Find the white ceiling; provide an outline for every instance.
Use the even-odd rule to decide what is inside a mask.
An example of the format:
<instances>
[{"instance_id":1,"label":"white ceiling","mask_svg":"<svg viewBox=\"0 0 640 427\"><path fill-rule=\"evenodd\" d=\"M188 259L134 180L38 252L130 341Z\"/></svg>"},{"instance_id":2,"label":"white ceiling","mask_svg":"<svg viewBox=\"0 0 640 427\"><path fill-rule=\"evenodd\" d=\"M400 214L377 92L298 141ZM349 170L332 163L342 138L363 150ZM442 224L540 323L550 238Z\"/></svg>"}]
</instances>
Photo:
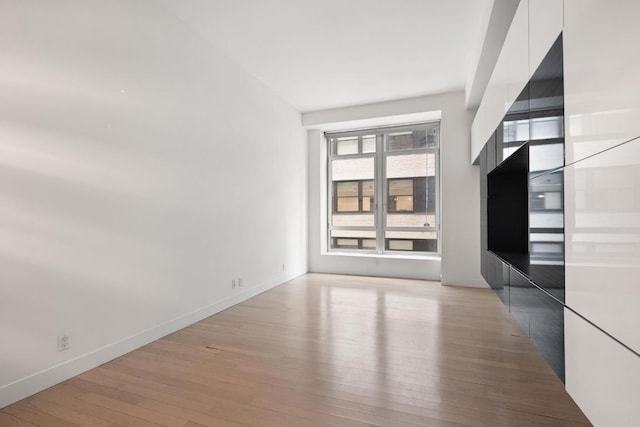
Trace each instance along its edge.
<instances>
[{"instance_id":1,"label":"white ceiling","mask_svg":"<svg viewBox=\"0 0 640 427\"><path fill-rule=\"evenodd\" d=\"M481 32L481 16L490 0L158 0L185 23L267 85L290 104L302 112L424 95L464 88Z\"/></svg>"}]
</instances>

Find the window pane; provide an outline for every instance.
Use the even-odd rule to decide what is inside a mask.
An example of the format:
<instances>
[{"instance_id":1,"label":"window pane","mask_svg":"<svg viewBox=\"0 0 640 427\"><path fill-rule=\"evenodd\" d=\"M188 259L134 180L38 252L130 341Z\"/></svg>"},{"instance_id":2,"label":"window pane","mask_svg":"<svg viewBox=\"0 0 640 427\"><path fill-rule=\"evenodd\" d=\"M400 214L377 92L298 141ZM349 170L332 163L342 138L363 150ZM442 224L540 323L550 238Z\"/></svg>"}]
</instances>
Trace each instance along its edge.
<instances>
[{"instance_id":1,"label":"window pane","mask_svg":"<svg viewBox=\"0 0 640 427\"><path fill-rule=\"evenodd\" d=\"M351 181L349 182L336 182L335 185L337 192L337 197L358 197L358 181Z\"/></svg>"},{"instance_id":2,"label":"window pane","mask_svg":"<svg viewBox=\"0 0 640 427\"><path fill-rule=\"evenodd\" d=\"M390 196L407 195L413 195L413 180L409 179L395 179L393 180L389 180L389 186L388 193Z\"/></svg>"},{"instance_id":3,"label":"window pane","mask_svg":"<svg viewBox=\"0 0 640 427\"><path fill-rule=\"evenodd\" d=\"M427 129L426 133L427 139L427 147L430 148L434 148L439 146L439 128L438 126Z\"/></svg>"},{"instance_id":4,"label":"window pane","mask_svg":"<svg viewBox=\"0 0 640 427\"><path fill-rule=\"evenodd\" d=\"M399 132L388 134L387 139L387 150L389 151L414 149L425 148L427 145L427 136L425 130L415 131Z\"/></svg>"},{"instance_id":5,"label":"window pane","mask_svg":"<svg viewBox=\"0 0 640 427\"><path fill-rule=\"evenodd\" d=\"M393 214L387 215L387 227L435 227L435 213L395 213Z\"/></svg>"},{"instance_id":6,"label":"window pane","mask_svg":"<svg viewBox=\"0 0 640 427\"><path fill-rule=\"evenodd\" d=\"M340 155L357 154L358 152L358 137L349 137L347 138L337 138L335 143L336 147L334 154Z\"/></svg>"},{"instance_id":7,"label":"window pane","mask_svg":"<svg viewBox=\"0 0 640 427\"><path fill-rule=\"evenodd\" d=\"M373 250L376 249L376 240L374 239L363 239L362 242L362 248L365 249Z\"/></svg>"},{"instance_id":8,"label":"window pane","mask_svg":"<svg viewBox=\"0 0 640 427\"><path fill-rule=\"evenodd\" d=\"M413 244L413 240L404 240L388 239L387 243L388 245L388 249L391 250L398 250L413 251L414 246Z\"/></svg>"},{"instance_id":9,"label":"window pane","mask_svg":"<svg viewBox=\"0 0 640 427\"><path fill-rule=\"evenodd\" d=\"M362 152L365 153L372 153L376 151L376 136L374 135L369 135L367 136L363 136L362 139Z\"/></svg>"},{"instance_id":10,"label":"window pane","mask_svg":"<svg viewBox=\"0 0 640 427\"><path fill-rule=\"evenodd\" d=\"M373 198L369 197L363 197L362 200L362 211L372 211L372 202Z\"/></svg>"},{"instance_id":11,"label":"window pane","mask_svg":"<svg viewBox=\"0 0 640 427\"><path fill-rule=\"evenodd\" d=\"M374 179L374 157L367 157L365 158L336 159L331 161L332 179L335 181L372 180Z\"/></svg>"},{"instance_id":12,"label":"window pane","mask_svg":"<svg viewBox=\"0 0 640 427\"><path fill-rule=\"evenodd\" d=\"M337 200L337 212L359 212L358 198L356 197L338 197Z\"/></svg>"},{"instance_id":13,"label":"window pane","mask_svg":"<svg viewBox=\"0 0 640 427\"><path fill-rule=\"evenodd\" d=\"M374 227L375 225L374 214L346 214L334 213L332 216L332 224L336 226L351 227Z\"/></svg>"},{"instance_id":14,"label":"window pane","mask_svg":"<svg viewBox=\"0 0 640 427\"><path fill-rule=\"evenodd\" d=\"M331 248L370 250L375 250L376 246L376 233L374 230L370 231L354 230L332 230L330 236Z\"/></svg>"},{"instance_id":15,"label":"window pane","mask_svg":"<svg viewBox=\"0 0 640 427\"><path fill-rule=\"evenodd\" d=\"M437 233L435 232L407 231L385 231L385 249L389 250L398 251L425 252L437 252Z\"/></svg>"},{"instance_id":16,"label":"window pane","mask_svg":"<svg viewBox=\"0 0 640 427\"><path fill-rule=\"evenodd\" d=\"M348 181L344 182L334 182L334 213L356 212L372 212L374 199L373 195L374 191L374 186L373 181ZM344 224L347 225L362 225L360 224Z\"/></svg>"},{"instance_id":17,"label":"window pane","mask_svg":"<svg viewBox=\"0 0 640 427\"><path fill-rule=\"evenodd\" d=\"M393 155L387 156L387 160L386 164L387 168L387 178L397 178L414 177L427 176L428 168L432 175L435 176L435 153L418 153L420 154L400 155Z\"/></svg>"},{"instance_id":18,"label":"window pane","mask_svg":"<svg viewBox=\"0 0 640 427\"><path fill-rule=\"evenodd\" d=\"M331 230L331 237L344 237L353 238L376 239L376 234L375 230Z\"/></svg>"},{"instance_id":19,"label":"window pane","mask_svg":"<svg viewBox=\"0 0 640 427\"><path fill-rule=\"evenodd\" d=\"M337 248L343 248L358 249L359 247L359 240L357 239L352 239L336 238L331 240L333 241L332 247Z\"/></svg>"},{"instance_id":20,"label":"window pane","mask_svg":"<svg viewBox=\"0 0 640 427\"><path fill-rule=\"evenodd\" d=\"M374 181L363 181L362 184L362 195L365 196L373 197L375 189L374 185Z\"/></svg>"}]
</instances>

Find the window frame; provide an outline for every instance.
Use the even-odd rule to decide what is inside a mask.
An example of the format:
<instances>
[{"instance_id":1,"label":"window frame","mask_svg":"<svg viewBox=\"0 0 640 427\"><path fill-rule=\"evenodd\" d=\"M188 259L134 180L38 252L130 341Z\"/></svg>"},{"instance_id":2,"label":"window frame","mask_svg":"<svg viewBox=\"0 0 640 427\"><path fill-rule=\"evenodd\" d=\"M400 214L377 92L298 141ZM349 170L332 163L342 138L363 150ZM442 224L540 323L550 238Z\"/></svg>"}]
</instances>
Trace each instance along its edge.
<instances>
[{"instance_id":1,"label":"window frame","mask_svg":"<svg viewBox=\"0 0 640 427\"><path fill-rule=\"evenodd\" d=\"M327 216L326 233L327 249L328 253L335 253L371 255L399 257L427 257L440 256L442 243L440 222L440 159L441 125L440 120L424 122L335 132L324 132L327 148L326 164L327 204ZM389 194L386 175L387 158L391 156L419 154L427 154L427 160L430 153L434 154L435 172L434 182L435 190L435 224L428 227L387 227L387 214L404 213L410 212L388 212L388 200ZM337 159L360 159L362 158L373 158L374 178L374 202L371 211L363 212L347 212L343 214L373 214L373 226L333 226L334 204L334 189L331 162ZM386 231L405 231L436 232L437 247L435 252L396 250L386 249ZM437 127L438 137L435 148L427 146L423 148L403 149L388 151L388 135L395 132L425 130ZM341 248L332 247L332 234L334 230L369 231L375 232L376 246L375 250ZM334 152L332 144L336 138L358 137L358 153L339 155ZM376 135L376 152L362 153L362 137ZM428 183L428 175L424 179ZM427 217L430 213L425 209ZM368 238L358 238L362 240Z\"/></svg>"}]
</instances>

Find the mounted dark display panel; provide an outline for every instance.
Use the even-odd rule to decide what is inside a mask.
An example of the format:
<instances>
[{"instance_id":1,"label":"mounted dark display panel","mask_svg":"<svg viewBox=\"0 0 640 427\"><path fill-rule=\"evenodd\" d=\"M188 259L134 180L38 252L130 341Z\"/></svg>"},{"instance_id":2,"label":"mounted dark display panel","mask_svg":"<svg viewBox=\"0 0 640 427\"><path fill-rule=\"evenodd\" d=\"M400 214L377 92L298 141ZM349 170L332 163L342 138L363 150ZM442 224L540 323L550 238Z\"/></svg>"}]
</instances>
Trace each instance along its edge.
<instances>
[{"instance_id":1,"label":"mounted dark display panel","mask_svg":"<svg viewBox=\"0 0 640 427\"><path fill-rule=\"evenodd\" d=\"M564 118L562 37L560 35L481 152L481 250L482 274L536 347L560 378L564 380L564 213L563 208Z\"/></svg>"},{"instance_id":2,"label":"mounted dark display panel","mask_svg":"<svg viewBox=\"0 0 640 427\"><path fill-rule=\"evenodd\" d=\"M497 254L528 254L528 167L529 161L528 148L525 144L487 176L488 196L487 216L488 220L488 249Z\"/></svg>"}]
</instances>

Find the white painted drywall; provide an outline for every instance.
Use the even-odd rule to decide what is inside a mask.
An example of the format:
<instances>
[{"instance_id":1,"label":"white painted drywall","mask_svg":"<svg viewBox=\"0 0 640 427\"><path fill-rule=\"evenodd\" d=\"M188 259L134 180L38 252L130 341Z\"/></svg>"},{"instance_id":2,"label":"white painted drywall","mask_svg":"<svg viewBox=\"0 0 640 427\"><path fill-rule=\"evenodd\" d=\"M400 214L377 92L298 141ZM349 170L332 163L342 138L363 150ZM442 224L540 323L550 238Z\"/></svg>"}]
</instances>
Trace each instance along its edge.
<instances>
[{"instance_id":1,"label":"white painted drywall","mask_svg":"<svg viewBox=\"0 0 640 427\"><path fill-rule=\"evenodd\" d=\"M306 143L299 113L152 1L85 1L48 1L0 2L0 318L0 407L123 353L306 271ZM56 337L64 333L70 337L70 350L57 352ZM244 288L231 290L231 278L243 276Z\"/></svg>"},{"instance_id":2,"label":"white painted drywall","mask_svg":"<svg viewBox=\"0 0 640 427\"><path fill-rule=\"evenodd\" d=\"M442 284L487 287L480 274L479 172L477 167L470 165L468 161L470 154L469 133L472 115L465 110L465 99L463 90L445 94L306 113L303 114L303 125L313 129L308 131L309 155L309 227L309 271L349 274L362 274L380 276L442 280ZM321 129L326 128L336 129L335 123L343 123L348 129L353 127L349 124L366 122L371 125L377 119L383 122L385 118L402 116L413 117L417 113L439 112L441 117L441 181L442 197L441 202L442 256L425 259L404 259L374 256L358 256L327 253L325 228L327 223L326 204L326 143Z\"/></svg>"}]
</instances>

